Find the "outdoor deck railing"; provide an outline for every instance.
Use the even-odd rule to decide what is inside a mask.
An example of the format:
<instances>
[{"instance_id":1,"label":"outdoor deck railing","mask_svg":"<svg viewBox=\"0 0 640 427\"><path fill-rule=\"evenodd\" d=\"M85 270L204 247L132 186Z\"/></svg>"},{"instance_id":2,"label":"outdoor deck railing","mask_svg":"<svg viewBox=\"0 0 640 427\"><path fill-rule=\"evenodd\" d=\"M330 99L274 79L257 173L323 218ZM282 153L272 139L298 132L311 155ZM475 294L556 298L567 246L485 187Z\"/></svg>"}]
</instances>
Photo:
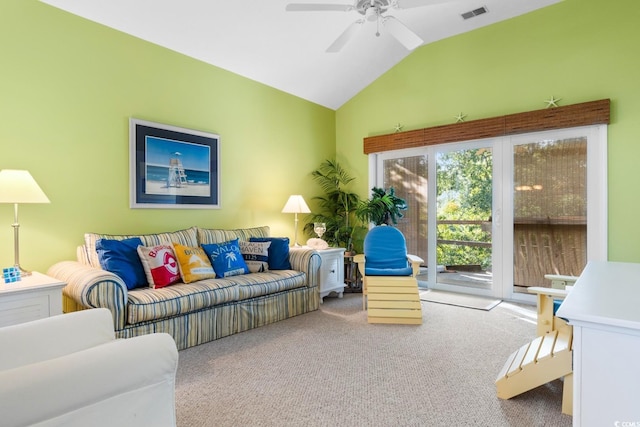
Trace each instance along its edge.
<instances>
[{"instance_id":1,"label":"outdoor deck railing","mask_svg":"<svg viewBox=\"0 0 640 427\"><path fill-rule=\"evenodd\" d=\"M516 291L525 292L527 287L534 286L549 286L548 281L544 279L544 274L559 274L577 276L582 272L586 263L586 224L584 218L540 219L529 218L517 221L514 227L514 285ZM478 220L437 220L438 225L480 225L486 233L491 231L491 222ZM437 244L443 244L474 247L491 248L492 242L441 239L437 239Z\"/></svg>"}]
</instances>

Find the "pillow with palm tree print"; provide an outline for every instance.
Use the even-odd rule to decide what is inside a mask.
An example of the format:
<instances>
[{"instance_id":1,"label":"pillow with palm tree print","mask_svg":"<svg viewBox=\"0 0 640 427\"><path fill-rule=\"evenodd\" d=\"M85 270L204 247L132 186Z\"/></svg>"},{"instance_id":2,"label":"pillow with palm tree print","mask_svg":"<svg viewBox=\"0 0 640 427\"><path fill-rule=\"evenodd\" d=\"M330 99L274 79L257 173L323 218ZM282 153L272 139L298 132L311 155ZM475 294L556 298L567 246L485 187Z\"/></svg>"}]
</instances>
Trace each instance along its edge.
<instances>
[{"instance_id":1,"label":"pillow with palm tree print","mask_svg":"<svg viewBox=\"0 0 640 427\"><path fill-rule=\"evenodd\" d=\"M240 251L238 238L230 241L219 243L205 244L201 245L211 262L216 273L216 278L221 278L245 274L249 274L249 269Z\"/></svg>"}]
</instances>

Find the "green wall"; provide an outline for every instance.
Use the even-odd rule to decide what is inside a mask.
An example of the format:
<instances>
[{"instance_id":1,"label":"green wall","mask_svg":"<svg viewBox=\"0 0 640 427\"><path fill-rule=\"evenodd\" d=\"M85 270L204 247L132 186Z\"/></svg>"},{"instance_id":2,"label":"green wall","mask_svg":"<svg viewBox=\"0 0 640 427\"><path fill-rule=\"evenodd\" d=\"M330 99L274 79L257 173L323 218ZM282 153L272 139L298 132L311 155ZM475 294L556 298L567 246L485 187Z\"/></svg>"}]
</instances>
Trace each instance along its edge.
<instances>
[{"instance_id":1,"label":"green wall","mask_svg":"<svg viewBox=\"0 0 640 427\"><path fill-rule=\"evenodd\" d=\"M302 193L308 200L317 193L309 174L323 160L337 153L339 161L351 169L362 195L368 195L367 157L362 152L362 137L393 132L397 122L406 130L451 123L460 111L470 120L543 108L551 95L561 99L560 106L610 97L612 101L612 122L609 128L609 259L640 262L640 228L636 219L640 206L636 192L640 171L636 164L640 154L640 56L637 48L640 44L640 10L634 1L569 0L526 15L421 47L338 110L333 111L32 0L3 0L0 6L1 73L0 84L0 168L29 169L53 203L46 205L23 205L20 209L22 266L42 271L57 260L72 259L85 231L123 233L152 232L194 226L239 227L269 224L275 234L292 236L292 217L279 213L289 194ZM222 182L221 210L190 210L128 209L128 118L138 118L221 134ZM12 206L0 205L0 267L13 264Z\"/></svg>"},{"instance_id":2,"label":"green wall","mask_svg":"<svg viewBox=\"0 0 640 427\"><path fill-rule=\"evenodd\" d=\"M559 104L565 105L607 98L612 100L611 124L608 129L608 201L609 259L615 261L640 262L640 193L637 188L640 181L640 73L640 29L640 8L635 0L618 0L611 2L596 0L565 0L560 3L507 21L421 47L343 106L336 112L336 138L338 160L352 167L359 184L358 191L365 196L368 192L368 163L362 149L363 137L393 132L396 124L401 123L406 130L453 123L460 112L467 114L466 121L506 114L545 108L544 101L552 96L562 99Z\"/></svg>"},{"instance_id":3,"label":"green wall","mask_svg":"<svg viewBox=\"0 0 640 427\"><path fill-rule=\"evenodd\" d=\"M110 233L139 233L179 229L194 225L226 228L271 225L273 234L293 236L293 216L280 212L290 194L303 194L308 200L316 193L309 173L324 159L335 156L335 112L198 61L64 12L34 0L2 0L0 7L1 72L0 85L0 169L28 169L51 200L51 205L20 205L21 263L25 268L44 271L56 261L75 258L75 247L82 242L83 233L90 231ZM129 209L128 121L131 117L216 133L221 136L221 210ZM13 265L12 205L0 205L0 266Z\"/></svg>"}]
</instances>

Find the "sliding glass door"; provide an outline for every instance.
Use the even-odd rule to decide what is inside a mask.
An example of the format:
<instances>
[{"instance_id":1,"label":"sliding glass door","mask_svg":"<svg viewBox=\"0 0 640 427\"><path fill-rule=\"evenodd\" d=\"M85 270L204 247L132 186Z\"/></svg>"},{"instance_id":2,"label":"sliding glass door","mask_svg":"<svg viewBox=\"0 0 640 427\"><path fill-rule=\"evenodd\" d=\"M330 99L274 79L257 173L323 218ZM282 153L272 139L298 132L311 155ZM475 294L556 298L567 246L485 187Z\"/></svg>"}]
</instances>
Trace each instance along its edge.
<instances>
[{"instance_id":1,"label":"sliding glass door","mask_svg":"<svg viewBox=\"0 0 640 427\"><path fill-rule=\"evenodd\" d=\"M470 290L490 292L493 284L493 265L492 222L493 200L493 156L491 143L482 142L474 144L453 144L446 147L435 148L436 179L435 185L436 205L435 245L437 272L435 282L438 287L449 285L464 286Z\"/></svg>"},{"instance_id":2,"label":"sliding glass door","mask_svg":"<svg viewBox=\"0 0 640 427\"><path fill-rule=\"evenodd\" d=\"M394 188L397 196L411 202L411 208L404 212L404 216L397 226L405 236L411 236L407 241L407 248L409 253L419 256L424 260L428 260L428 250L427 246L428 238L427 216L428 210L428 159L426 154L416 154L406 153L406 155L381 159L382 165L381 170L382 174L380 187L389 188Z\"/></svg>"},{"instance_id":3,"label":"sliding glass door","mask_svg":"<svg viewBox=\"0 0 640 427\"><path fill-rule=\"evenodd\" d=\"M478 141L383 153L376 156L376 173L375 186L387 188L393 187L397 195L405 199L409 208L397 226L406 236L408 252L419 256L424 260L420 281L435 289L454 289L462 287L462 292L494 295L493 271L495 261L492 238L493 169L493 150L491 141Z\"/></svg>"},{"instance_id":4,"label":"sliding glass door","mask_svg":"<svg viewBox=\"0 0 640 427\"><path fill-rule=\"evenodd\" d=\"M508 217L511 246L509 253L512 259L509 264L512 287L510 296L516 299L522 294L527 294L527 288L533 286L549 286L549 281L544 278L544 274L579 275L590 259L606 259L606 178L604 173L606 162L606 145L600 142L603 137L596 127L590 127L523 135L511 138L510 160L508 164L513 185L509 191L510 209Z\"/></svg>"},{"instance_id":5,"label":"sliding glass door","mask_svg":"<svg viewBox=\"0 0 640 427\"><path fill-rule=\"evenodd\" d=\"M393 151L372 155L371 162L373 186L395 189L397 194L408 202L409 210L398 226L407 239L409 252L420 256L425 261L420 279L431 288L518 300L531 300L526 288L533 286L549 286L544 274L578 275L590 259L606 259L606 126L594 126L476 141L436 145L416 149Z\"/></svg>"}]
</instances>

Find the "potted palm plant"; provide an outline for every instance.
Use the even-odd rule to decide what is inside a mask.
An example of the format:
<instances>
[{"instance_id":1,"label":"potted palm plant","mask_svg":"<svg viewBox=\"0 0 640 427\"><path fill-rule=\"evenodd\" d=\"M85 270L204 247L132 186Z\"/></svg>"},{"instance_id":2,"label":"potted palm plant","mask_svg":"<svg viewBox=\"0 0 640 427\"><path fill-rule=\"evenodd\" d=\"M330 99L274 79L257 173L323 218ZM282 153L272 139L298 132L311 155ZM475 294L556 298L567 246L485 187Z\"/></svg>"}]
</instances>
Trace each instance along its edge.
<instances>
[{"instance_id":1,"label":"potted palm plant","mask_svg":"<svg viewBox=\"0 0 640 427\"><path fill-rule=\"evenodd\" d=\"M394 188L389 188L388 192L381 188L373 187L371 198L360 202L356 209L356 216L364 223L368 223L372 222L376 225L396 225L399 219L404 216L403 211L407 209L407 204L405 200L396 196Z\"/></svg>"},{"instance_id":2,"label":"potted palm plant","mask_svg":"<svg viewBox=\"0 0 640 427\"><path fill-rule=\"evenodd\" d=\"M304 225L304 230L307 235L313 236L314 228L314 223L325 223L326 230L323 237L330 246L341 246L350 251L353 246L353 237L358 228L355 210L360 202L358 194L348 191L347 186L354 179L336 160L325 160L312 174L314 181L318 183L325 194L312 198L317 202L318 210L307 217L308 222Z\"/></svg>"}]
</instances>

